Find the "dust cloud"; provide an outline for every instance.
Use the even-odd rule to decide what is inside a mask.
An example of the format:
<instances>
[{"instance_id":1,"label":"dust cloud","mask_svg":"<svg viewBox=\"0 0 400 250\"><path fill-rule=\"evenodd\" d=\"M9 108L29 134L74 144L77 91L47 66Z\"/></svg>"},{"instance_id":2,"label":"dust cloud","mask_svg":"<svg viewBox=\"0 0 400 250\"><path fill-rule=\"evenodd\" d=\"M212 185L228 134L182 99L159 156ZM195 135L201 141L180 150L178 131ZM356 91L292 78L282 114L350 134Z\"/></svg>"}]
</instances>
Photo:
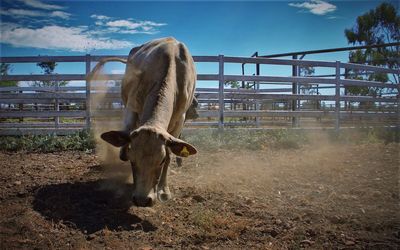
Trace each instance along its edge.
<instances>
[{"instance_id":1,"label":"dust cloud","mask_svg":"<svg viewBox=\"0 0 400 250\"><path fill-rule=\"evenodd\" d=\"M102 169L107 177L108 180L103 183L102 189L115 190L117 195L121 195L124 188L124 184L128 183L132 183L132 176L130 166L128 163L124 162L119 159L119 148L113 146L101 139L100 135L105 132L112 130L122 130L122 115L121 117L122 108L118 101L114 101L119 98L119 90L116 89L114 81L107 79L100 69L97 73L91 76L91 93L90 98L92 118L91 123L92 131L96 144L96 154L99 160Z\"/></svg>"},{"instance_id":2,"label":"dust cloud","mask_svg":"<svg viewBox=\"0 0 400 250\"><path fill-rule=\"evenodd\" d=\"M265 149L251 150L244 145L242 149L225 147L210 151L204 146L200 147L198 155L192 159L184 160L184 167L190 167L186 170L178 170L177 175L188 183L204 189L230 193L246 197L263 197L266 193L279 196L286 192L296 192L296 187L307 185L313 185L318 190L323 189L325 183L329 183L333 180L343 179L343 175L348 172L359 156L348 149L360 144L368 145L369 141L363 142L361 138L365 136L364 131L350 131L352 138L344 134L345 139L335 137L332 132L322 131L312 132L304 131L303 139L307 142L297 148L281 148L271 143L266 142ZM350 186L354 183L350 182L345 184Z\"/></svg>"},{"instance_id":3,"label":"dust cloud","mask_svg":"<svg viewBox=\"0 0 400 250\"><path fill-rule=\"evenodd\" d=\"M354 129L342 133L339 137L334 135L333 131L320 131L312 132L303 130L303 136L306 142L299 147L284 148L289 144L277 145L270 141L261 142L264 146L252 151L245 142L242 148L230 148L224 145L219 145L216 150L209 150L206 145L192 144L200 150L197 155L184 159L183 167L177 167L173 156L170 169L171 188L186 186L191 186L212 192L221 192L251 199L300 199L300 197L308 197L310 202L317 195L321 204L339 193L346 193L349 189L356 188L357 182L351 174L356 170L363 173L376 167L372 165L364 169L356 161L365 162L360 156L367 157L359 151L361 145L371 143L384 147L386 138L379 138L379 132L375 131L374 133ZM132 183L132 177L129 163L123 162L119 159L119 149L108 144L99 137L101 133L111 130L119 130L122 126L122 117L117 115L110 116L110 110L118 114L120 107L116 107L109 101L110 85L109 81L103 80L96 80L96 75L92 83L91 106L93 115L92 126L96 141L96 153L105 172L111 178L103 185L104 189L114 190L117 194L121 193L127 183ZM340 183L344 188L337 189ZM386 137L390 138L393 134L389 133ZM303 192L308 192L313 189L313 194ZM231 133L227 129L224 133ZM379 144L381 140L383 144Z\"/></svg>"}]
</instances>

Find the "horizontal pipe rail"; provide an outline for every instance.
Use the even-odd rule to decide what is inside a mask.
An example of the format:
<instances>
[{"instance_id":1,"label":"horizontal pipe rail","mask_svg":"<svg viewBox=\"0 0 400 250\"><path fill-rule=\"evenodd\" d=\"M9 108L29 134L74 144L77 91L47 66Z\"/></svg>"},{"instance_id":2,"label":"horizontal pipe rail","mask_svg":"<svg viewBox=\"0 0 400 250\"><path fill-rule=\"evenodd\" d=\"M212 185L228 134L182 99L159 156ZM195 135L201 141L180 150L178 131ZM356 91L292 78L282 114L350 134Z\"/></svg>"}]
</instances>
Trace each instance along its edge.
<instances>
[{"instance_id":1,"label":"horizontal pipe rail","mask_svg":"<svg viewBox=\"0 0 400 250\"><path fill-rule=\"evenodd\" d=\"M219 88L197 88L196 93L201 106L198 110L200 118L217 118L217 121L208 121L190 122L190 124L200 126L219 126L223 124L227 126L246 125L253 126L263 124L263 121L257 123L251 119L244 122L237 122L221 121L221 114L225 117L290 117L305 117L318 118L325 117L339 119L358 117L388 119L392 122L398 118L399 97L350 96L337 93L338 89L349 86L376 87L399 90L399 85L395 84L361 80L343 79L340 70L345 69L363 70L367 72L376 72L392 74L400 74L399 70L359 64L309 60L298 60L276 59L261 57L197 56L193 56L196 63L219 63L219 74L197 74L197 81L219 81ZM8 133L9 128L24 133L31 128L36 133L47 131L58 131L62 133L67 133L84 127L84 123L34 123L24 122L20 123L10 122L6 119L25 118L54 118L58 121L58 117L73 117L81 119L96 118L107 118L111 116L122 116L120 87L106 87L98 85L94 80L89 87L0 87L0 118L6 120L0 122L0 134ZM290 76L230 75L223 74L225 65L229 63L283 65L297 68L306 66L331 68L336 70L335 78L317 76L311 77ZM291 88L249 89L231 89L223 86L228 81L254 82L260 85L288 85L319 84L318 88L336 88L336 95L281 94L293 91ZM242 108L253 105L271 105L278 103L291 104L287 101L298 101L296 105L301 106L300 100L327 101L336 102L336 107L329 110L298 110L293 111L277 110L227 110L227 105L238 105ZM90 72L90 62L96 62L111 56L86 56L48 56L26 57L0 57L0 63L73 62L86 64L86 73ZM86 74L63 74L41 75L34 74L30 75L6 75L0 76L0 81L87 81ZM347 111L341 110L347 102L366 102L383 104L375 111ZM96 80L112 80L117 81L123 79L124 74L102 74ZM216 110L204 110L203 103L208 104L212 103L216 104ZM64 106L76 109L56 111ZM101 110L105 108L115 107L115 110ZM117 56L124 59L128 56Z\"/></svg>"}]
</instances>

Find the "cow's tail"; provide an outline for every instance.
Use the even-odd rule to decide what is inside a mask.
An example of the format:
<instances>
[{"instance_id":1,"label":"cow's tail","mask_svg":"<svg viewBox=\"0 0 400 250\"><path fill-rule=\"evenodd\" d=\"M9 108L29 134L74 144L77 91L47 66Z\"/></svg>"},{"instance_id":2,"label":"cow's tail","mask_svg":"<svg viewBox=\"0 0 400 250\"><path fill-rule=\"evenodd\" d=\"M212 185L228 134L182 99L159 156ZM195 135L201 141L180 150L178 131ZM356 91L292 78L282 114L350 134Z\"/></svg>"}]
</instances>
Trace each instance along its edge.
<instances>
[{"instance_id":1,"label":"cow's tail","mask_svg":"<svg viewBox=\"0 0 400 250\"><path fill-rule=\"evenodd\" d=\"M106 62L120 62L125 64L127 63L127 59L125 59L117 57L108 57L110 58L105 58L100 60L90 73L86 76L87 81L90 81L98 79L98 75L101 70Z\"/></svg>"}]
</instances>

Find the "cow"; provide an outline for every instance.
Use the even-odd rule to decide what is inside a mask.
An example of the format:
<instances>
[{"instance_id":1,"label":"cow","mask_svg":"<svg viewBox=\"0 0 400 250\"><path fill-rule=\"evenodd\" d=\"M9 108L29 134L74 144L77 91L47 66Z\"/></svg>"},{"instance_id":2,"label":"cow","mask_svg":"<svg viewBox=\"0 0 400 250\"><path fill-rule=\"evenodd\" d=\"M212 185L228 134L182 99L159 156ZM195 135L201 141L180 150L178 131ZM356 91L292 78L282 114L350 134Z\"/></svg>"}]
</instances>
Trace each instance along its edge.
<instances>
[{"instance_id":1,"label":"cow","mask_svg":"<svg viewBox=\"0 0 400 250\"><path fill-rule=\"evenodd\" d=\"M155 205L156 197L163 203L172 197L168 185L167 177L171 154L181 157L187 157L197 153L197 149L192 145L178 138L181 133L184 124L186 113L193 102L196 78L196 73L193 59L185 45L171 37L154 40L132 49L127 60L119 58L107 58L100 61L88 76L89 80L93 78L97 72L106 62L115 61L126 63L126 68L121 87L121 95L124 106L123 128L119 131L109 131L101 134L102 139L114 146L120 147L120 159L124 161L130 161L134 180L133 203L137 206L146 207Z\"/></svg>"}]
</instances>

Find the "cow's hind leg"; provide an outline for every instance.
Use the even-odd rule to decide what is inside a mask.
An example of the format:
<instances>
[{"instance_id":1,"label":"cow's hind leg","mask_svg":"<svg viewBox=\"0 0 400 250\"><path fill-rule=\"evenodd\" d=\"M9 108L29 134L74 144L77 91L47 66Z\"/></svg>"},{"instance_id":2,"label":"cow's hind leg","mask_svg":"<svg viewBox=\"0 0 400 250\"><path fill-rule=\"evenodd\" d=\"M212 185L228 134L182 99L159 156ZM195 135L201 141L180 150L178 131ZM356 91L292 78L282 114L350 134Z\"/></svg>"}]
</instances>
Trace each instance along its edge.
<instances>
[{"instance_id":1,"label":"cow's hind leg","mask_svg":"<svg viewBox=\"0 0 400 250\"><path fill-rule=\"evenodd\" d=\"M165 161L160 178L157 188L157 195L158 199L162 202L169 201L167 200L171 199L171 193L168 186L168 182L167 177L168 173L168 169L170 162L170 155L171 153L169 149L167 149L167 152Z\"/></svg>"},{"instance_id":2,"label":"cow's hind leg","mask_svg":"<svg viewBox=\"0 0 400 250\"><path fill-rule=\"evenodd\" d=\"M124 113L124 118L123 131L124 131L128 134L133 131L137 127L138 115L137 113L132 111L127 108L125 108ZM120 152L120 159L123 161L128 161L127 153L128 147L130 145L125 145L121 147Z\"/></svg>"}]
</instances>

